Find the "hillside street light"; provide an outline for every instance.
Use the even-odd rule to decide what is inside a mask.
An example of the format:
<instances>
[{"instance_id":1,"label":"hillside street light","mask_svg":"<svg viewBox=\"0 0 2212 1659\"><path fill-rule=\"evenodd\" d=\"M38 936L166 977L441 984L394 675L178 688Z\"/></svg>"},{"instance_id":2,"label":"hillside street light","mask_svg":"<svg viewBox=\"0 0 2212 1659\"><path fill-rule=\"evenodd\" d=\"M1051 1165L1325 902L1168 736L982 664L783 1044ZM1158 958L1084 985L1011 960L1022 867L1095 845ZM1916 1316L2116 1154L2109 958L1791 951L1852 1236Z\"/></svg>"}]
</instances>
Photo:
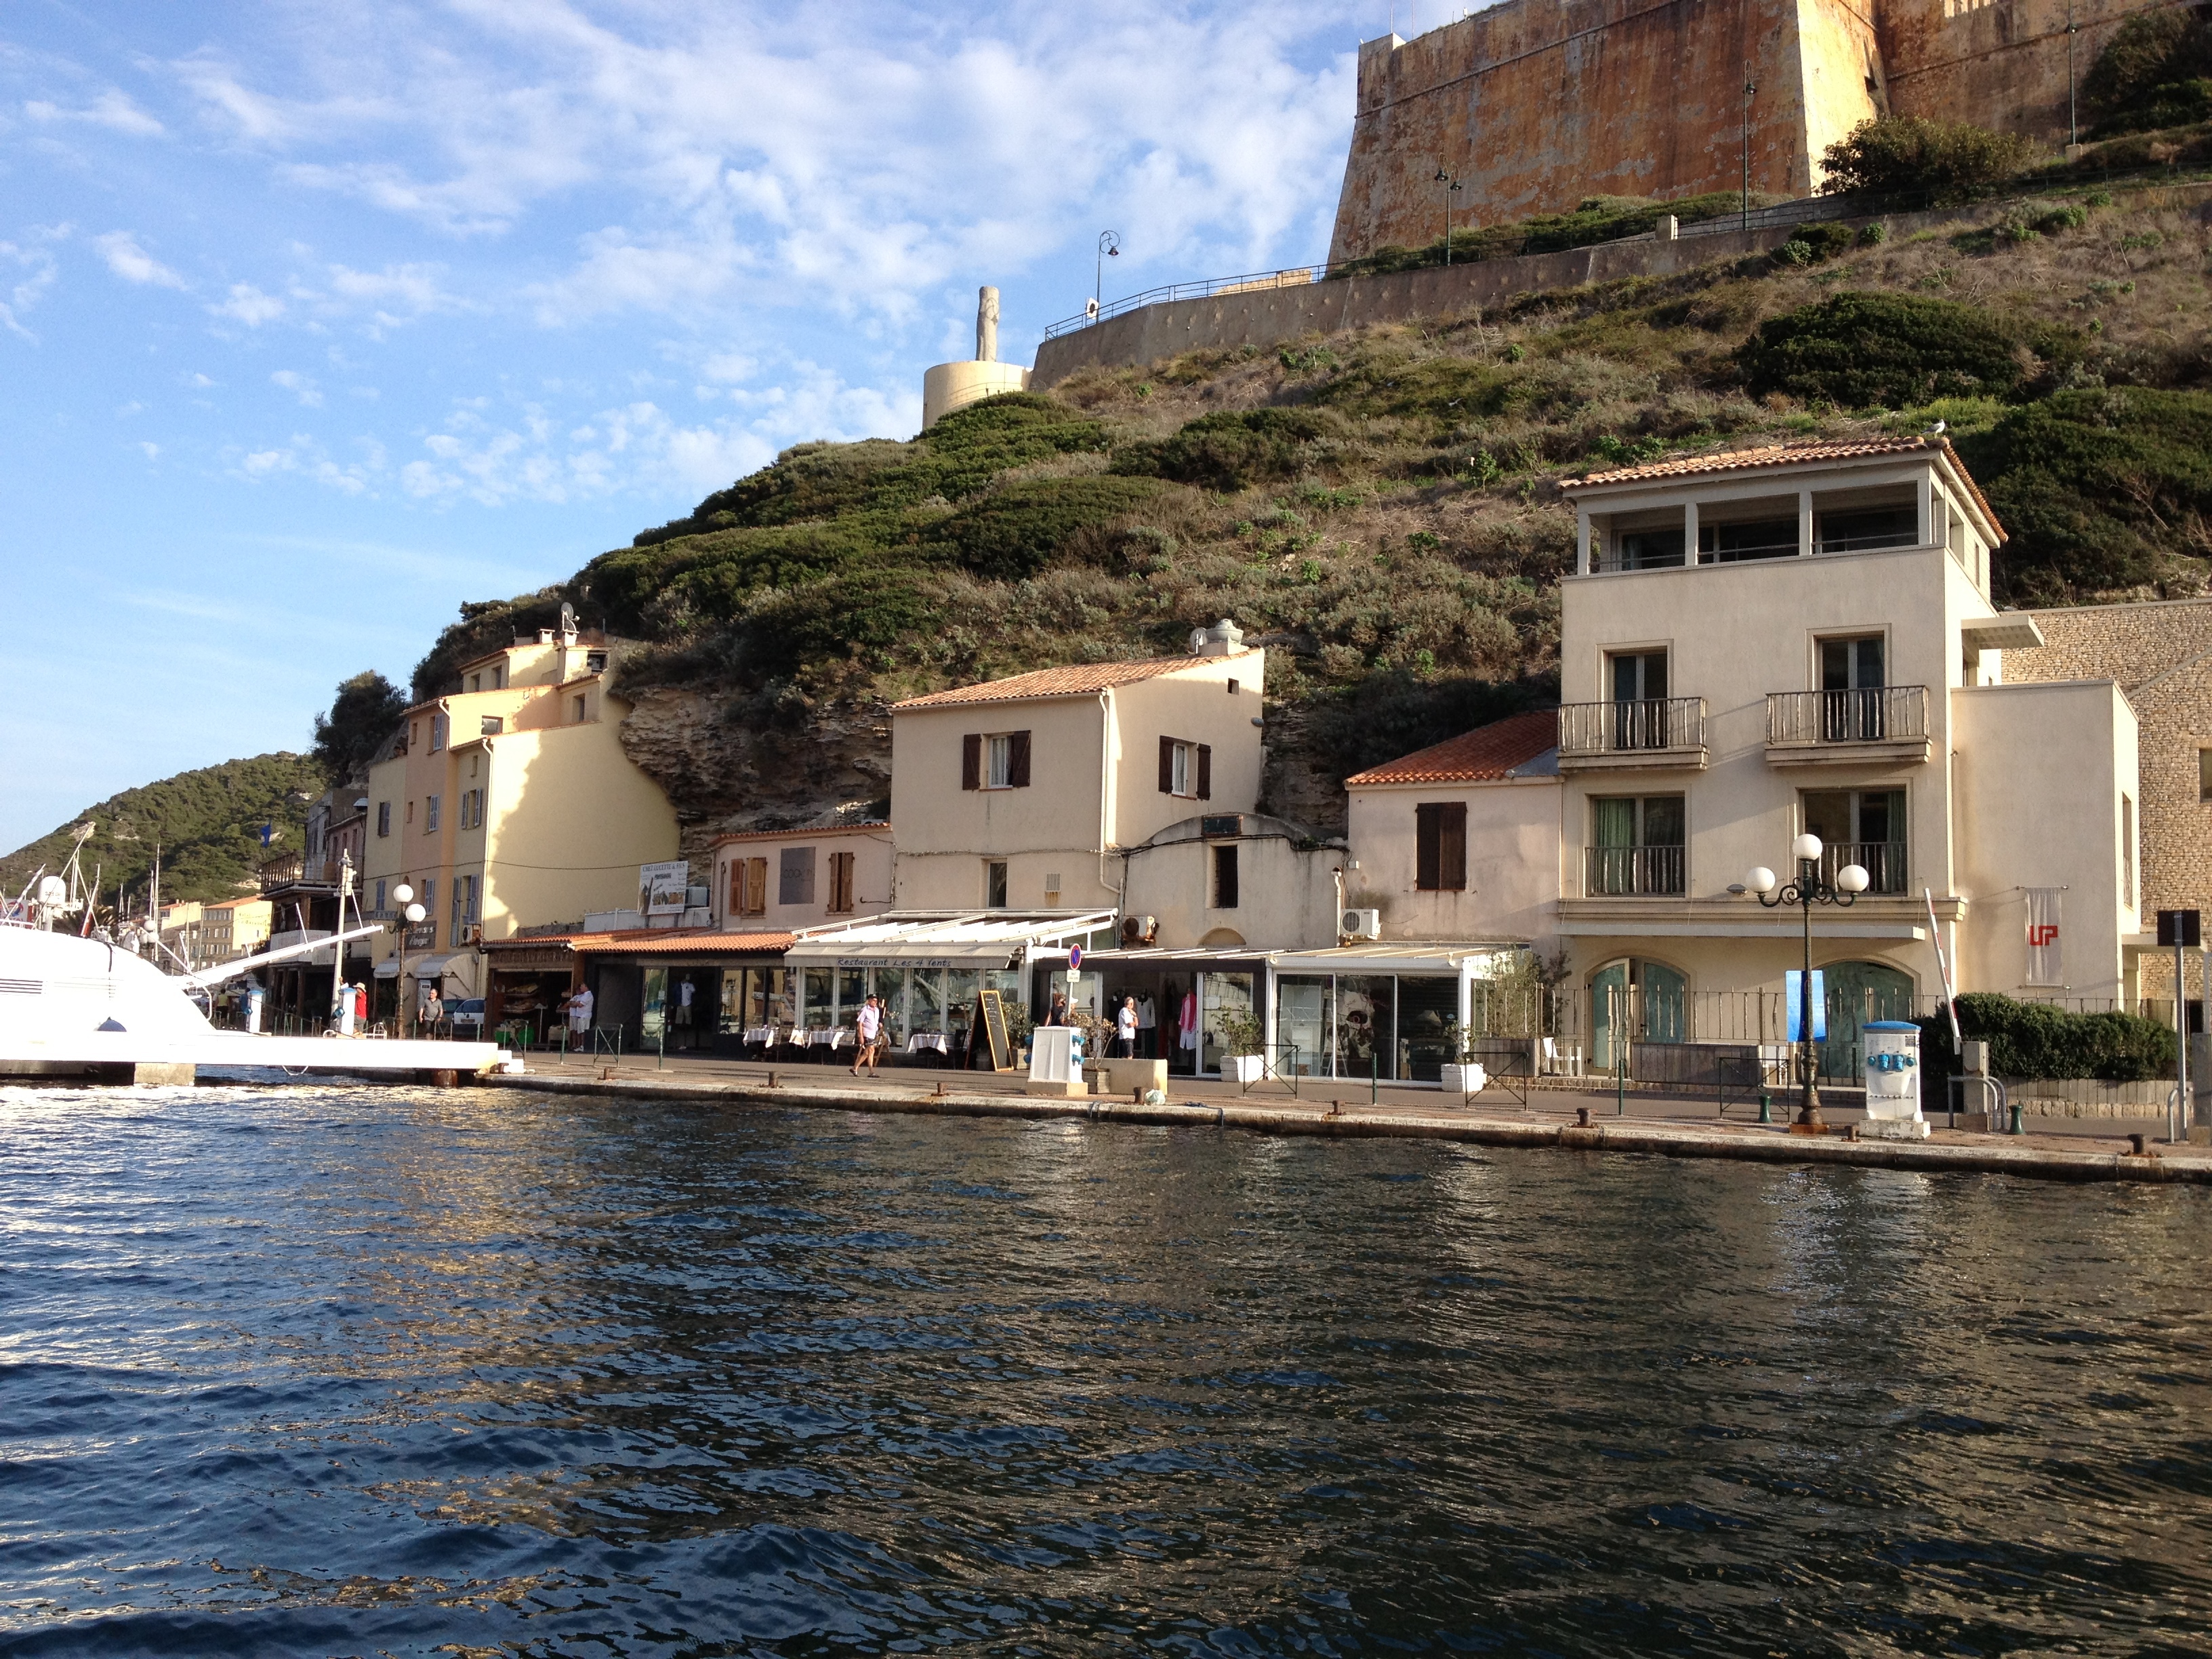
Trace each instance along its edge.
<instances>
[{"instance_id":1,"label":"hillside street light","mask_svg":"<svg viewBox=\"0 0 2212 1659\"><path fill-rule=\"evenodd\" d=\"M408 928L424 921L427 913L423 906L414 902L415 895L411 885L403 882L392 890L392 898L401 908L402 925L399 931L398 970L395 981L396 1024L403 1039L407 1034L407 1005L404 985Z\"/></svg>"},{"instance_id":2,"label":"hillside street light","mask_svg":"<svg viewBox=\"0 0 2212 1659\"><path fill-rule=\"evenodd\" d=\"M1462 189L1462 183L1451 175L1441 162L1432 180L1440 186L1443 209L1443 264L1448 268L1451 262L1451 197Z\"/></svg>"},{"instance_id":3,"label":"hillside street light","mask_svg":"<svg viewBox=\"0 0 2212 1659\"><path fill-rule=\"evenodd\" d=\"M1118 234L1111 230L1106 230L1100 233L1095 264L1093 307L1092 315L1103 315L1103 264L1104 258L1119 256Z\"/></svg>"},{"instance_id":4,"label":"hillside street light","mask_svg":"<svg viewBox=\"0 0 2212 1659\"><path fill-rule=\"evenodd\" d=\"M1869 872L1856 863L1843 866L1830 881L1820 872L1824 845L1817 836L1808 833L1797 836L1790 850L1799 866L1796 878L1780 884L1774 871L1760 866L1749 872L1741 889L1756 896L1763 907L1797 906L1802 919L1802 969L1799 990L1799 1024L1802 1105L1795 1125L1811 1131L1824 1127L1817 1088L1817 1059L1814 1034L1810 917L1815 903L1848 908L1869 884Z\"/></svg>"}]
</instances>

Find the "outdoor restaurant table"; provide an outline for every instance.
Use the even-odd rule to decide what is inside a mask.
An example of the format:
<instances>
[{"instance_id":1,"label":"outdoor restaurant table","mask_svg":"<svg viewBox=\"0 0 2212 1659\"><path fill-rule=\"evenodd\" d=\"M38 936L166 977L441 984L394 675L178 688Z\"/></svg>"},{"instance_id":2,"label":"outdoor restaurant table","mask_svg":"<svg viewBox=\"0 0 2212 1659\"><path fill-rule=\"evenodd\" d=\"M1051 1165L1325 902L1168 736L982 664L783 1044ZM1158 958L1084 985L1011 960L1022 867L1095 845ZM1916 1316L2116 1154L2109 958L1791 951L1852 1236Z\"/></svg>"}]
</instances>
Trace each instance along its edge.
<instances>
[{"instance_id":1,"label":"outdoor restaurant table","mask_svg":"<svg viewBox=\"0 0 2212 1659\"><path fill-rule=\"evenodd\" d=\"M748 1045L774 1046L777 1036L777 1030L773 1024L745 1028L742 1041Z\"/></svg>"},{"instance_id":2,"label":"outdoor restaurant table","mask_svg":"<svg viewBox=\"0 0 2212 1659\"><path fill-rule=\"evenodd\" d=\"M947 1035L942 1032L921 1031L914 1033L908 1039L907 1049L909 1054L927 1050L934 1050L949 1057L951 1051L951 1045Z\"/></svg>"}]
</instances>

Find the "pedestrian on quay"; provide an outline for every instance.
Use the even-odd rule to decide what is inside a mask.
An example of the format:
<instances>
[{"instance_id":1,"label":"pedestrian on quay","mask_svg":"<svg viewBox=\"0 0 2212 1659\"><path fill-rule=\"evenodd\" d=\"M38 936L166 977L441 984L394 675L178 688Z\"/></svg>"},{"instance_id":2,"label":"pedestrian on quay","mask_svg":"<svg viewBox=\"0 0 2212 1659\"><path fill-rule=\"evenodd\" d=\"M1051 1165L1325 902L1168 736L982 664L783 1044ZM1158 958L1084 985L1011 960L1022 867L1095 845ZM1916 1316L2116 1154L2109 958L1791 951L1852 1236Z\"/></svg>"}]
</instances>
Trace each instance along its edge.
<instances>
[{"instance_id":1,"label":"pedestrian on quay","mask_svg":"<svg viewBox=\"0 0 2212 1659\"><path fill-rule=\"evenodd\" d=\"M883 1030L883 1014L877 997L871 995L866 999L855 1018L859 1048L851 1073L858 1077L864 1064L872 1078L877 1074L878 1048Z\"/></svg>"},{"instance_id":2,"label":"pedestrian on quay","mask_svg":"<svg viewBox=\"0 0 2212 1659\"><path fill-rule=\"evenodd\" d=\"M1125 996L1122 1005L1116 1016L1116 1037L1115 1057L1126 1060L1135 1058L1139 1019L1139 1012L1134 996Z\"/></svg>"},{"instance_id":3,"label":"pedestrian on quay","mask_svg":"<svg viewBox=\"0 0 2212 1659\"><path fill-rule=\"evenodd\" d=\"M444 1019L446 1012L439 985L434 981L427 988L418 1011L418 1029L428 1028L434 1035L437 1027Z\"/></svg>"},{"instance_id":4,"label":"pedestrian on quay","mask_svg":"<svg viewBox=\"0 0 2212 1659\"><path fill-rule=\"evenodd\" d=\"M1061 1026L1068 1024L1068 1006L1066 995L1062 993L1054 993L1044 1024L1050 1026Z\"/></svg>"},{"instance_id":5,"label":"pedestrian on quay","mask_svg":"<svg viewBox=\"0 0 2212 1659\"><path fill-rule=\"evenodd\" d=\"M579 986L570 992L560 1005L566 1013L572 1046L582 1047L591 1029L595 999L588 986Z\"/></svg>"}]
</instances>

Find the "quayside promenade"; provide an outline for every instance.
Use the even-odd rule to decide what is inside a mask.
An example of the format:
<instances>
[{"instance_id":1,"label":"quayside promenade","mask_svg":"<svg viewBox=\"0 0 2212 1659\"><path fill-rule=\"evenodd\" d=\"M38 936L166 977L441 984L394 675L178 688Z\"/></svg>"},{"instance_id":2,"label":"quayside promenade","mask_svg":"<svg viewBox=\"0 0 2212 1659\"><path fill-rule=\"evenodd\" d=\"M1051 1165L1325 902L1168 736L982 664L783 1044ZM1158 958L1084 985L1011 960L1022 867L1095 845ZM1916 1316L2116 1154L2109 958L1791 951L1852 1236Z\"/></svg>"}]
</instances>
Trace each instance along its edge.
<instances>
[{"instance_id":1,"label":"quayside promenade","mask_svg":"<svg viewBox=\"0 0 2212 1659\"><path fill-rule=\"evenodd\" d=\"M1824 1106L1833 1133L1817 1138L1787 1131L1791 1103L1776 1097L1773 1125L1758 1123L1758 1102L1731 1102L1724 1116L1708 1097L1547 1088L1530 1092L1526 1103L1498 1087L1464 1100L1428 1090L1354 1087L1308 1079L1254 1087L1176 1079L1166 1105L1143 1106L1125 1097L1029 1097L1024 1076L905 1068L858 1079L839 1066L775 1066L740 1060L634 1058L620 1064L531 1056L526 1073L486 1075L484 1085L514 1090L831 1110L1238 1129L1263 1133L1445 1139L1475 1144L1779 1163L1998 1172L2039 1179L2212 1184L2212 1148L2158 1144L2164 1125L2151 1120L2029 1118L2023 1136L1948 1129L1942 1113L1931 1115L1931 1139L1917 1143L1852 1139L1850 1132L1863 1114L1848 1107Z\"/></svg>"}]
</instances>

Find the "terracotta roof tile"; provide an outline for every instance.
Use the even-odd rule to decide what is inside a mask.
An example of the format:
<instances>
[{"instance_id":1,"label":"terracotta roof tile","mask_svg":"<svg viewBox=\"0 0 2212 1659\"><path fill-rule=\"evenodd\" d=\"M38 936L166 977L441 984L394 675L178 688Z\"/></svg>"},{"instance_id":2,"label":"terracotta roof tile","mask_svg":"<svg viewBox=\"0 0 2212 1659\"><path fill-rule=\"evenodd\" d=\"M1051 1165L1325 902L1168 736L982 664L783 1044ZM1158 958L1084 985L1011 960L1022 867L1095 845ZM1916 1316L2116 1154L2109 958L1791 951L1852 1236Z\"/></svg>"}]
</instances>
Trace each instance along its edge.
<instances>
[{"instance_id":1,"label":"terracotta roof tile","mask_svg":"<svg viewBox=\"0 0 2212 1659\"><path fill-rule=\"evenodd\" d=\"M731 843L785 840L821 836L865 833L874 835L892 827L888 820L866 820L841 824L802 826L785 830L726 832L715 837L710 845L717 847Z\"/></svg>"},{"instance_id":2,"label":"terracotta roof tile","mask_svg":"<svg viewBox=\"0 0 2212 1659\"><path fill-rule=\"evenodd\" d=\"M1155 678L1201 664L1210 659L1186 655L1167 659L1067 665L1036 671L980 684L954 688L893 704L893 712L950 706L1083 695Z\"/></svg>"},{"instance_id":3,"label":"terracotta roof tile","mask_svg":"<svg viewBox=\"0 0 2212 1659\"><path fill-rule=\"evenodd\" d=\"M1387 784L1444 783L1502 780L1558 745L1558 710L1534 711L1497 721L1418 752L1375 767L1346 780L1347 787Z\"/></svg>"},{"instance_id":4,"label":"terracotta roof tile","mask_svg":"<svg viewBox=\"0 0 2212 1659\"><path fill-rule=\"evenodd\" d=\"M1948 458L1980 509L2003 539L2002 525L1977 483L1956 454L1947 435L1926 434L1911 437L1848 441L1819 441L1710 452L1638 465L1589 473L1581 478L1565 481L1561 488L1571 494L1577 486L1607 485L1812 462L1924 453Z\"/></svg>"}]
</instances>

